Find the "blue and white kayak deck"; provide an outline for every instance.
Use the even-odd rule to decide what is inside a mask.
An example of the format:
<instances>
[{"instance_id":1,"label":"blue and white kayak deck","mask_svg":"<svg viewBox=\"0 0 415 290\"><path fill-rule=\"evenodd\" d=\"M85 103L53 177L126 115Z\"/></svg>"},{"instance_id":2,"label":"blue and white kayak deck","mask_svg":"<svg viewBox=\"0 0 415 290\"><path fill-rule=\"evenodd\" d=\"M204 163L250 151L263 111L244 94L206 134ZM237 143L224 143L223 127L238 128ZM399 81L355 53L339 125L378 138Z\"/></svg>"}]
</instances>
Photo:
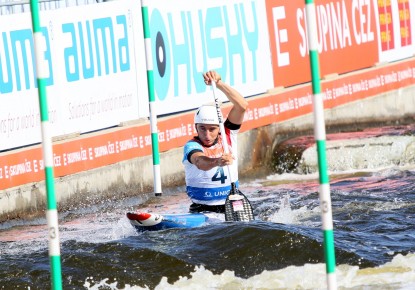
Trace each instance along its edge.
<instances>
[{"instance_id":1,"label":"blue and white kayak deck","mask_svg":"<svg viewBox=\"0 0 415 290\"><path fill-rule=\"evenodd\" d=\"M254 219L251 205L245 196L238 191L234 194L229 195L225 203L225 214L212 212L192 213L179 213L187 210L189 202L185 194L180 194L172 196L160 197L157 201L160 205L155 205L145 208L132 212L127 212L127 217L134 228L138 231L154 231L173 228L190 228L199 227L208 224L226 221L249 221ZM159 213L160 207L164 208L160 211L168 213Z\"/></svg>"},{"instance_id":2,"label":"blue and white kayak deck","mask_svg":"<svg viewBox=\"0 0 415 290\"><path fill-rule=\"evenodd\" d=\"M177 228L188 228L199 227L204 225L211 221L214 222L223 221L225 220L219 217L224 215L223 214L209 213L193 213L171 214L163 214L144 212L128 212L127 217L132 225L136 230L140 232L145 231L154 231L166 229Z\"/></svg>"}]
</instances>

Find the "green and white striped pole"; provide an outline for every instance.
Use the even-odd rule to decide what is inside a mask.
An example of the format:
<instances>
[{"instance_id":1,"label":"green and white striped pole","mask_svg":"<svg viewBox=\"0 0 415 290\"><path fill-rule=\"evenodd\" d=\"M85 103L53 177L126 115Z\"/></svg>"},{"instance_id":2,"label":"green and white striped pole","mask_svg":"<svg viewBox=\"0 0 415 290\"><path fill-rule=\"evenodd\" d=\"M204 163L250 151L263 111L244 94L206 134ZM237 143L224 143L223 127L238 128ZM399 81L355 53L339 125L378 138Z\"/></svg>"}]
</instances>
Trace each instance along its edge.
<instances>
[{"instance_id":1,"label":"green and white striped pole","mask_svg":"<svg viewBox=\"0 0 415 290\"><path fill-rule=\"evenodd\" d=\"M319 193L320 205L322 213L322 225L324 237L324 252L326 263L327 283L328 289L337 289L337 282L335 272L336 263L335 258L334 238L332 212L329 178L327 165L326 152L326 137L324 116L323 95L321 91L318 52L317 23L316 18L316 10L313 0L305 0L306 8L306 14L308 33L308 40L312 80L313 100L314 124L314 133L316 142L318 158L319 176Z\"/></svg>"},{"instance_id":2,"label":"green and white striped pole","mask_svg":"<svg viewBox=\"0 0 415 290\"><path fill-rule=\"evenodd\" d=\"M51 131L49 127L48 107L47 103L46 84L46 79L48 76L48 66L44 61L44 53L46 46L46 42L41 32L40 26L38 0L30 0L32 20L36 67L39 101L40 110L43 150L43 156L45 172L45 180L47 196L47 220L49 239L49 255L51 270L51 281L52 289L62 289L61 263L60 252L60 246L57 205L55 194L53 164L53 155Z\"/></svg>"},{"instance_id":3,"label":"green and white striped pole","mask_svg":"<svg viewBox=\"0 0 415 290\"><path fill-rule=\"evenodd\" d=\"M154 86L153 65L151 45L150 29L149 24L149 18L147 0L141 0L142 17L145 45L146 60L147 74L148 94L149 98L150 122L151 131L152 149L153 164L154 192L157 197L162 195L161 181L160 164L159 144L158 139L157 116L155 108L155 95Z\"/></svg>"}]
</instances>

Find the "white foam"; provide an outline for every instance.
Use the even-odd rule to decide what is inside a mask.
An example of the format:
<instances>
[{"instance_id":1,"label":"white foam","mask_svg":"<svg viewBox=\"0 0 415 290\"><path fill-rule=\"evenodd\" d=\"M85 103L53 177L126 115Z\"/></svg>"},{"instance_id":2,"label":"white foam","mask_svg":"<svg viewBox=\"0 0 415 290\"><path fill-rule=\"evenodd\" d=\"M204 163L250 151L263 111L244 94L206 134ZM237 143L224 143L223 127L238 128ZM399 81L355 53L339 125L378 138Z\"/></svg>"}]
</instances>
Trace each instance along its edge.
<instances>
[{"instance_id":1,"label":"white foam","mask_svg":"<svg viewBox=\"0 0 415 290\"><path fill-rule=\"evenodd\" d=\"M383 136L360 139L355 139L335 140L327 142L327 163L328 167L331 172L343 172L349 170L377 169L392 166L408 164L413 164L414 157L413 154L413 148L415 140L414 136ZM318 167L316 144L306 149L303 153L298 170L302 172L316 172Z\"/></svg>"},{"instance_id":2,"label":"white foam","mask_svg":"<svg viewBox=\"0 0 415 290\"><path fill-rule=\"evenodd\" d=\"M234 272L226 270L220 274L214 274L202 266L196 267L190 278L184 277L170 284L164 276L161 281L155 288L155 290L176 289L186 290L211 289L326 289L327 278L324 264L320 263L318 264L306 264L302 266L290 266L283 269L271 271L264 271L260 274L245 279L235 276ZM409 254L405 256L399 254L394 257L392 261L378 267L360 269L356 266L346 265L340 265L336 267L336 275L338 287L344 289L365 289L369 290L382 289L397 289L401 290L414 289L415 285L415 254ZM84 286L88 289L100 289L96 286L102 287L104 286L112 289L121 289L116 287L116 283L106 284L107 278L92 285L90 276ZM137 286L133 286L127 285L124 289L149 289Z\"/></svg>"},{"instance_id":3,"label":"white foam","mask_svg":"<svg viewBox=\"0 0 415 290\"><path fill-rule=\"evenodd\" d=\"M104 216L97 215L91 216L85 216L59 225L60 239L60 244L66 241L75 240L80 242L99 243L117 240L138 234L131 225L128 219L125 215L105 213ZM2 235L0 241L5 242L0 249L0 254L8 254L12 255L27 254L47 249L48 245L47 225L41 225L35 226L31 223L27 225L10 229ZM92 235L94 238L90 239Z\"/></svg>"},{"instance_id":4,"label":"white foam","mask_svg":"<svg viewBox=\"0 0 415 290\"><path fill-rule=\"evenodd\" d=\"M298 209L293 210L290 205L289 196L287 195L280 199L280 205L279 209L268 217L268 221L275 222L273 223L292 224L300 224L302 219L306 214L307 216L309 212L305 206Z\"/></svg>"}]
</instances>

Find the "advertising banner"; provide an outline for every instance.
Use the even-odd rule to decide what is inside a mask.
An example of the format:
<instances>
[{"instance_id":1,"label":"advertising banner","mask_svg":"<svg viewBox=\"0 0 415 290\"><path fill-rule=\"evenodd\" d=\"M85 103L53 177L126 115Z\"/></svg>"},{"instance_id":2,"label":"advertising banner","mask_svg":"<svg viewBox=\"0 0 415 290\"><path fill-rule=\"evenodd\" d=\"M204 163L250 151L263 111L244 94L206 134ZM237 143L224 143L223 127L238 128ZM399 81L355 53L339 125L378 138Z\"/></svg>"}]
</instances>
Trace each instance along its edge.
<instances>
[{"instance_id":1,"label":"advertising banner","mask_svg":"<svg viewBox=\"0 0 415 290\"><path fill-rule=\"evenodd\" d=\"M192 109L213 100L211 89L203 83L202 73L209 70L217 70L223 79L246 97L260 95L248 98L249 105L241 130L245 131L312 113L312 100L310 68L308 52L305 4L303 0L263 0L195 1L187 0L171 1L149 0L150 46L153 65L156 112L158 116L158 138L160 152L183 146L195 134ZM140 1L120 0L111 2L45 11L41 15L43 62L48 69L47 86L49 117L53 136L102 130L126 121L149 117L149 109L146 63ZM410 57L415 54L415 0L316 0L320 69L325 109L331 108L415 84L415 59ZM0 190L44 179L41 145L11 150L41 142L41 132L30 12L0 17ZM64 176L138 157L152 154L152 139L149 122L144 122L140 125L103 131L53 143L55 176ZM338 77L323 78L330 74L346 74ZM228 114L229 106L223 106L224 116ZM376 65L380 62L394 62L387 65ZM218 94L222 101L226 99L222 94ZM267 91L281 86L286 88Z\"/></svg>"},{"instance_id":2,"label":"advertising banner","mask_svg":"<svg viewBox=\"0 0 415 290\"><path fill-rule=\"evenodd\" d=\"M204 103L213 101L210 90L203 82L202 73L211 70L215 70L220 73L224 81L233 86L245 96L250 96L262 93L273 87L270 52L264 1L247 1L239 0L221 1L217 0L209 1L169 1L155 0L149 2L149 16L155 91L158 115L193 109Z\"/></svg>"},{"instance_id":3,"label":"advertising banner","mask_svg":"<svg viewBox=\"0 0 415 290\"><path fill-rule=\"evenodd\" d=\"M147 155L152 154L149 123L120 129L107 133L86 135L70 141L54 144L54 165L56 176L63 176ZM415 58L388 66L382 66L336 79L322 82L322 89L325 108L331 108L354 101L361 100L379 94L405 87L415 85ZM284 89L276 93L248 99L249 105L244 117L242 132L277 122L283 122L312 112L312 93L310 84ZM0 190L31 182L36 182L44 179L44 167L40 145L35 147L8 153L0 153ZM189 112L161 119L158 125L158 140L160 144L160 151L165 151L182 146L190 139L197 134L194 129L193 112ZM229 106L222 108L225 117L229 111Z\"/></svg>"},{"instance_id":4,"label":"advertising banner","mask_svg":"<svg viewBox=\"0 0 415 290\"><path fill-rule=\"evenodd\" d=\"M379 40L379 62L389 62L411 57L415 54L415 44L414 40L415 36L415 1L405 0L376 0L377 6L378 34L380 35Z\"/></svg>"},{"instance_id":5,"label":"advertising banner","mask_svg":"<svg viewBox=\"0 0 415 290\"><path fill-rule=\"evenodd\" d=\"M376 67L366 71L359 72L331 80L322 81L322 91L325 109L333 108L345 104L381 94L390 91L409 86L415 85L415 59L412 58L406 61L397 62L388 66L384 66ZM245 114L243 126L243 130L247 130L267 125L276 122L280 122L312 113L313 109L313 100L312 89L310 84L309 84L281 90L281 92L266 97L260 98L250 101L248 110Z\"/></svg>"},{"instance_id":6,"label":"advertising banner","mask_svg":"<svg viewBox=\"0 0 415 290\"><path fill-rule=\"evenodd\" d=\"M341 0L315 0L316 10L320 72L321 76L335 73L340 74L373 66L378 60L378 35L376 27L375 1ZM275 87L281 86L287 87L311 81L309 58L309 52L307 40L307 30L305 4L304 0L266 0L268 23Z\"/></svg>"},{"instance_id":7,"label":"advertising banner","mask_svg":"<svg viewBox=\"0 0 415 290\"><path fill-rule=\"evenodd\" d=\"M94 5L74 7L43 12L41 16L41 27L43 35L43 59L38 60L44 63L48 69L47 90L49 113L53 136L68 134L76 132L83 133L118 125L121 122L148 116L148 99L144 48L140 6L138 2L118 1L99 4L99 9ZM30 12L0 17L0 96L1 100L0 113L0 151L41 142L39 108L34 53L34 45Z\"/></svg>"}]
</instances>

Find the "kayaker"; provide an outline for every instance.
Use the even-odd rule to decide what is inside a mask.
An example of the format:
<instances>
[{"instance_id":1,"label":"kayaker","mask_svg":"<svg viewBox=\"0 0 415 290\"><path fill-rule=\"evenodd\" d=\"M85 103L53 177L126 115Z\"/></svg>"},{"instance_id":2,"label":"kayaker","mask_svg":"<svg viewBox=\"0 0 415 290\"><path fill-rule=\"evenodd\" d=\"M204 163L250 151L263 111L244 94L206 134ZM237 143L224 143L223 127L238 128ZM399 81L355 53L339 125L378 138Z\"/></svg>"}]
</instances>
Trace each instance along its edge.
<instances>
[{"instance_id":1,"label":"kayaker","mask_svg":"<svg viewBox=\"0 0 415 290\"><path fill-rule=\"evenodd\" d=\"M224 204L231 187L231 182L228 169L231 170L232 181L237 184L238 176L237 135L241 126L248 103L241 94L229 85L222 81L221 76L215 71L207 71L203 76L205 84L209 86L214 82L219 90L223 92L228 99L233 105L224 123L225 130L230 153L225 155L222 140L223 136L220 135L219 121L215 105L203 105L195 113L194 120L197 136L187 142L184 147L184 156L182 162L185 168L186 191L192 203L189 209L190 212L200 212L205 211L224 212Z\"/></svg>"}]
</instances>

